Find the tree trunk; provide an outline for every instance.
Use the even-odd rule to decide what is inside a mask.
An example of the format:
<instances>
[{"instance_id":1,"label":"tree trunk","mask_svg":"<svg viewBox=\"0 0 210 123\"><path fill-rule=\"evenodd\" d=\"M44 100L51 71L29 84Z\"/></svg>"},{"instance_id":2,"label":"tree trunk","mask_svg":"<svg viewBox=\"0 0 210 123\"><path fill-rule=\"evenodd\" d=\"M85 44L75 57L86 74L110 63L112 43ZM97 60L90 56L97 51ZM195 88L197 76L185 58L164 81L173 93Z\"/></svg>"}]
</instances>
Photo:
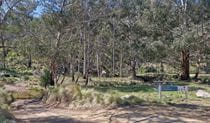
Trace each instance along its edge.
<instances>
[{"instance_id":1,"label":"tree trunk","mask_svg":"<svg viewBox=\"0 0 210 123\"><path fill-rule=\"evenodd\" d=\"M83 75L84 79L86 75L86 60L87 62L86 57L86 41L84 39L83 44Z\"/></svg>"},{"instance_id":2,"label":"tree trunk","mask_svg":"<svg viewBox=\"0 0 210 123\"><path fill-rule=\"evenodd\" d=\"M75 82L75 73L73 69L72 74L72 82Z\"/></svg>"},{"instance_id":3,"label":"tree trunk","mask_svg":"<svg viewBox=\"0 0 210 123\"><path fill-rule=\"evenodd\" d=\"M189 63L190 53L188 49L184 48L182 51L181 58L182 56L181 63L181 78L179 79L184 80L188 80L190 79L190 75L189 68L190 68ZM187 17L186 11L187 12L188 1L186 0L181 0L180 3L181 1L181 6L182 16L181 20L182 26L182 32L183 34L186 30L187 32L188 26L188 22L186 17Z\"/></svg>"},{"instance_id":4,"label":"tree trunk","mask_svg":"<svg viewBox=\"0 0 210 123\"><path fill-rule=\"evenodd\" d=\"M112 34L112 76L115 76L115 34L114 21L112 20L113 25ZM111 18L110 17L110 19L111 19Z\"/></svg>"},{"instance_id":5,"label":"tree trunk","mask_svg":"<svg viewBox=\"0 0 210 123\"><path fill-rule=\"evenodd\" d=\"M194 79L198 79L198 78L200 71L200 63L201 59L199 58L196 65L196 72L194 78Z\"/></svg>"},{"instance_id":6,"label":"tree trunk","mask_svg":"<svg viewBox=\"0 0 210 123\"><path fill-rule=\"evenodd\" d=\"M97 51L96 57L97 63L96 62L97 66L97 75L100 79L100 71L99 67L100 69L99 62L99 55Z\"/></svg>"},{"instance_id":7,"label":"tree trunk","mask_svg":"<svg viewBox=\"0 0 210 123\"><path fill-rule=\"evenodd\" d=\"M86 75L85 86L87 86L89 82L89 77L90 76Z\"/></svg>"},{"instance_id":8,"label":"tree trunk","mask_svg":"<svg viewBox=\"0 0 210 123\"><path fill-rule=\"evenodd\" d=\"M134 59L132 62L132 78L135 79L136 79L136 61Z\"/></svg>"},{"instance_id":9,"label":"tree trunk","mask_svg":"<svg viewBox=\"0 0 210 123\"><path fill-rule=\"evenodd\" d=\"M69 65L71 66L70 69L71 69L72 81L73 82L75 82L75 74L74 65L73 64Z\"/></svg>"},{"instance_id":10,"label":"tree trunk","mask_svg":"<svg viewBox=\"0 0 210 123\"><path fill-rule=\"evenodd\" d=\"M113 39L113 43L112 54L112 76L116 75L115 74L115 43Z\"/></svg>"},{"instance_id":11,"label":"tree trunk","mask_svg":"<svg viewBox=\"0 0 210 123\"><path fill-rule=\"evenodd\" d=\"M190 58L189 60L190 56L190 53L188 49L184 49L183 51L182 49L182 54L180 55L182 55L181 70L181 80L189 80L190 78L190 74L189 69L190 67L189 62Z\"/></svg>"},{"instance_id":12,"label":"tree trunk","mask_svg":"<svg viewBox=\"0 0 210 123\"><path fill-rule=\"evenodd\" d=\"M77 61L77 72L80 73L80 63L81 62Z\"/></svg>"},{"instance_id":13,"label":"tree trunk","mask_svg":"<svg viewBox=\"0 0 210 123\"><path fill-rule=\"evenodd\" d=\"M57 78L56 71L56 64L52 59L50 67L50 73L51 75L50 80L51 82L50 83L56 87L57 87L57 83L56 78Z\"/></svg>"},{"instance_id":14,"label":"tree trunk","mask_svg":"<svg viewBox=\"0 0 210 123\"><path fill-rule=\"evenodd\" d=\"M2 51L3 49L2 53L3 59L2 60L3 64L3 68L6 68L6 58L7 54L5 44L5 42L2 36L3 36L1 33L2 40L1 38L2 42L1 41L2 45Z\"/></svg>"},{"instance_id":15,"label":"tree trunk","mask_svg":"<svg viewBox=\"0 0 210 123\"><path fill-rule=\"evenodd\" d=\"M122 73L123 61L123 52L122 54L123 51L121 49L120 58L120 77L122 77Z\"/></svg>"},{"instance_id":16,"label":"tree trunk","mask_svg":"<svg viewBox=\"0 0 210 123\"><path fill-rule=\"evenodd\" d=\"M160 64L161 69L160 70L161 73L164 73L164 66L162 61Z\"/></svg>"},{"instance_id":17,"label":"tree trunk","mask_svg":"<svg viewBox=\"0 0 210 123\"><path fill-rule=\"evenodd\" d=\"M90 46L90 42L91 44L90 39L90 37L91 33L90 35L91 30L90 25L90 17L91 19L90 15L89 0L85 1L86 3L85 2L86 6L85 11L86 12L85 16L86 15L85 19L87 22L85 33L87 42L85 43L87 43L86 46L86 65L85 78L86 80L85 85L87 86L89 82L90 76L90 49L91 51Z\"/></svg>"},{"instance_id":18,"label":"tree trunk","mask_svg":"<svg viewBox=\"0 0 210 123\"><path fill-rule=\"evenodd\" d=\"M3 68L6 68L6 55L7 55L6 51L5 46L1 47L3 48Z\"/></svg>"},{"instance_id":19,"label":"tree trunk","mask_svg":"<svg viewBox=\"0 0 210 123\"><path fill-rule=\"evenodd\" d=\"M52 71L50 72L50 80L49 80L50 82L48 83L53 86L55 85L55 81L54 81L54 75ZM47 83L46 83L47 84ZM47 86L47 85L46 85Z\"/></svg>"},{"instance_id":20,"label":"tree trunk","mask_svg":"<svg viewBox=\"0 0 210 123\"><path fill-rule=\"evenodd\" d=\"M96 60L97 74L98 78L100 78L100 43L99 38L95 39L97 40L96 44L97 42L96 46L97 45Z\"/></svg>"},{"instance_id":21,"label":"tree trunk","mask_svg":"<svg viewBox=\"0 0 210 123\"><path fill-rule=\"evenodd\" d=\"M28 62L27 67L30 68L32 67L32 63L31 52L28 57Z\"/></svg>"}]
</instances>

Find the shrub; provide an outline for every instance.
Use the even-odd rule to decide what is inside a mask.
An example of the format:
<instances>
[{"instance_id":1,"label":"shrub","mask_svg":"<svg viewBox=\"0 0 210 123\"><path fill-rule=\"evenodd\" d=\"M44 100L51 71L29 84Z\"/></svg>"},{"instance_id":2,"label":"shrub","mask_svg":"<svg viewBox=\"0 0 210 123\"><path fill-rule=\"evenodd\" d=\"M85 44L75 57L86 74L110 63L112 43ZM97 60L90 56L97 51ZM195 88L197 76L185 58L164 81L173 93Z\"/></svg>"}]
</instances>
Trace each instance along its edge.
<instances>
[{"instance_id":1,"label":"shrub","mask_svg":"<svg viewBox=\"0 0 210 123\"><path fill-rule=\"evenodd\" d=\"M0 123L15 123L16 120L15 117L6 110L4 110L0 109Z\"/></svg>"},{"instance_id":2,"label":"shrub","mask_svg":"<svg viewBox=\"0 0 210 123\"><path fill-rule=\"evenodd\" d=\"M95 101L94 99L95 103L100 104L100 103L104 103L103 95L101 94L97 94L93 95L95 96Z\"/></svg>"},{"instance_id":3,"label":"shrub","mask_svg":"<svg viewBox=\"0 0 210 123\"><path fill-rule=\"evenodd\" d=\"M23 76L23 80L27 81L28 80L30 79L29 76Z\"/></svg>"},{"instance_id":4,"label":"shrub","mask_svg":"<svg viewBox=\"0 0 210 123\"><path fill-rule=\"evenodd\" d=\"M18 77L19 75L17 71L12 69L8 69L0 68L0 76L3 77Z\"/></svg>"},{"instance_id":5,"label":"shrub","mask_svg":"<svg viewBox=\"0 0 210 123\"><path fill-rule=\"evenodd\" d=\"M14 99L11 93L7 93L2 89L0 87L0 109L9 109L9 104L12 103L12 102Z\"/></svg>"},{"instance_id":6,"label":"shrub","mask_svg":"<svg viewBox=\"0 0 210 123\"><path fill-rule=\"evenodd\" d=\"M18 100L19 99L29 99L40 98L43 94L43 90L35 88L33 89L31 89L26 91L20 92L16 92L12 94L14 98L14 99Z\"/></svg>"},{"instance_id":7,"label":"shrub","mask_svg":"<svg viewBox=\"0 0 210 123\"><path fill-rule=\"evenodd\" d=\"M1 117L0 115L0 122L3 123L7 123L7 121L6 117L2 115Z\"/></svg>"},{"instance_id":8,"label":"shrub","mask_svg":"<svg viewBox=\"0 0 210 123\"><path fill-rule=\"evenodd\" d=\"M202 79L202 83L205 84L210 84L210 79L206 77Z\"/></svg>"},{"instance_id":9,"label":"shrub","mask_svg":"<svg viewBox=\"0 0 210 123\"><path fill-rule=\"evenodd\" d=\"M82 95L81 90L79 85L64 85L66 86L62 86L57 88L51 88L47 93L49 94L46 94L47 98L46 96L47 100L46 98L46 103L54 103L58 101L59 102L68 104L75 100L80 100L82 99Z\"/></svg>"},{"instance_id":10,"label":"shrub","mask_svg":"<svg viewBox=\"0 0 210 123\"><path fill-rule=\"evenodd\" d=\"M141 74L145 74L146 72L144 71L146 71L144 67L140 67L139 70L140 75Z\"/></svg>"},{"instance_id":11,"label":"shrub","mask_svg":"<svg viewBox=\"0 0 210 123\"><path fill-rule=\"evenodd\" d=\"M139 73L143 74L148 73L157 73L159 71L153 66L141 66L143 67L139 68Z\"/></svg>"},{"instance_id":12,"label":"shrub","mask_svg":"<svg viewBox=\"0 0 210 123\"><path fill-rule=\"evenodd\" d=\"M157 73L159 71L153 66L146 66L145 68L145 72L148 73Z\"/></svg>"},{"instance_id":13,"label":"shrub","mask_svg":"<svg viewBox=\"0 0 210 123\"><path fill-rule=\"evenodd\" d=\"M40 78L40 86L45 87L46 87L52 84L53 83L51 78L51 74L50 71L46 70L44 70L44 72L42 76Z\"/></svg>"},{"instance_id":14,"label":"shrub","mask_svg":"<svg viewBox=\"0 0 210 123\"><path fill-rule=\"evenodd\" d=\"M117 103L117 104L126 105L134 105L141 104L145 101L133 95L129 95L131 96L126 96L119 98L122 99L118 102Z\"/></svg>"}]
</instances>

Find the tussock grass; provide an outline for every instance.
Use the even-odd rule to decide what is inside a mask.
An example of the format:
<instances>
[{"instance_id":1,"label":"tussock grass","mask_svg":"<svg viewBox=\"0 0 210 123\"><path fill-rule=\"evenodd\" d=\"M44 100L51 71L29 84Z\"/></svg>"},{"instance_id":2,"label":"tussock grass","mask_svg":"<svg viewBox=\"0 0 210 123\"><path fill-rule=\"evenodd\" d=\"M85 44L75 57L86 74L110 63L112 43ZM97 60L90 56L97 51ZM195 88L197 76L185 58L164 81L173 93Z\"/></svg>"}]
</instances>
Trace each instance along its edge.
<instances>
[{"instance_id":1,"label":"tussock grass","mask_svg":"<svg viewBox=\"0 0 210 123\"><path fill-rule=\"evenodd\" d=\"M58 102L63 103L71 103L72 101L81 99L82 97L80 86L76 85L63 85L63 86L56 88L50 88L43 101L44 101L49 104L50 103L54 103Z\"/></svg>"},{"instance_id":2,"label":"tussock grass","mask_svg":"<svg viewBox=\"0 0 210 123\"><path fill-rule=\"evenodd\" d=\"M15 100L24 99L34 99L39 98L43 95L44 91L41 89L37 88L33 88L26 91L14 92L13 91L12 96L13 96Z\"/></svg>"}]
</instances>

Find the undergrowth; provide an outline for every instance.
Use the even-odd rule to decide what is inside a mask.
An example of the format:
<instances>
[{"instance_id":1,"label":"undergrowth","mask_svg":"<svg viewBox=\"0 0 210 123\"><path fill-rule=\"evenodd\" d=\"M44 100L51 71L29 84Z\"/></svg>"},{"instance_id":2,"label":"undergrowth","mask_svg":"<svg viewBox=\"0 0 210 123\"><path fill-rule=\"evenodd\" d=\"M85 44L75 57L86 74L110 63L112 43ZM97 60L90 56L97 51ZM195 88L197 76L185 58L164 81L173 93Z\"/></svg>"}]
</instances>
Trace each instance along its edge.
<instances>
[{"instance_id":1,"label":"undergrowth","mask_svg":"<svg viewBox=\"0 0 210 123\"><path fill-rule=\"evenodd\" d=\"M180 104L185 103L194 104L192 103L197 102L201 103L198 105L209 105L209 99L204 99L196 97L195 92L196 94L197 90L202 89L210 92L210 89L204 85L200 84L192 83L176 82L173 84L180 85L185 85L189 86L189 88L188 97L186 98L185 94L181 92L173 91L168 91L162 92L162 97L160 100L157 89L153 86L145 84L137 84L133 85L129 84L119 84L112 86L104 84L98 84L98 86L93 86L85 87L77 85L71 84L63 85L63 86L56 88L50 88L46 97L45 102L49 103L58 102L62 104L70 105L74 107L87 106L96 106L123 105L130 105L153 104Z\"/></svg>"}]
</instances>

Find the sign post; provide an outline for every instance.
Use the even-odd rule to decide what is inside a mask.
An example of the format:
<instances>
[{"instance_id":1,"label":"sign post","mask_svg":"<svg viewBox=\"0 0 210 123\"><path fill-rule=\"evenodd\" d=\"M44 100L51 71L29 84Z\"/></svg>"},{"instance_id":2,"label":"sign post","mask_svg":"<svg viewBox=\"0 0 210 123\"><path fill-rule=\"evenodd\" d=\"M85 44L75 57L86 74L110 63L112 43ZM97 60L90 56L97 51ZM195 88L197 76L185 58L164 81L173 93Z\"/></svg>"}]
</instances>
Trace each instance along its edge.
<instances>
[{"instance_id":1,"label":"sign post","mask_svg":"<svg viewBox=\"0 0 210 123\"><path fill-rule=\"evenodd\" d=\"M182 86L168 85L163 85L159 84L158 87L158 91L159 99L161 100L162 99L162 95L161 91L177 91L183 93L184 93L185 97L185 99L188 99L188 87L186 86Z\"/></svg>"}]
</instances>

